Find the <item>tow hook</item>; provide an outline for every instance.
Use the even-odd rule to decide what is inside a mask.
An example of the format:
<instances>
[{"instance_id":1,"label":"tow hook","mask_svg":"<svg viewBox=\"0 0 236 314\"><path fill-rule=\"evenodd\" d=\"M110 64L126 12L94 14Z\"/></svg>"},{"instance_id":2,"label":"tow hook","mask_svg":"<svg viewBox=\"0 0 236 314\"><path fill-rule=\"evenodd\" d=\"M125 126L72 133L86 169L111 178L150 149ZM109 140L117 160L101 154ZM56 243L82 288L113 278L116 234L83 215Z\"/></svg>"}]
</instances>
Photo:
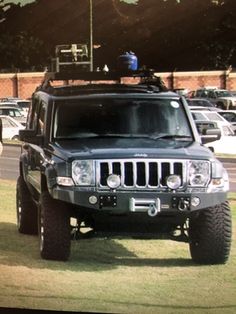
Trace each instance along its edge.
<instances>
[{"instance_id":1,"label":"tow hook","mask_svg":"<svg viewBox=\"0 0 236 314\"><path fill-rule=\"evenodd\" d=\"M157 208L155 204L151 204L150 203L149 208L147 212L150 217L154 217L158 214L159 210Z\"/></svg>"},{"instance_id":2,"label":"tow hook","mask_svg":"<svg viewBox=\"0 0 236 314\"><path fill-rule=\"evenodd\" d=\"M178 205L178 209L181 211L185 211L189 209L190 204L188 200L184 199L180 199Z\"/></svg>"}]
</instances>

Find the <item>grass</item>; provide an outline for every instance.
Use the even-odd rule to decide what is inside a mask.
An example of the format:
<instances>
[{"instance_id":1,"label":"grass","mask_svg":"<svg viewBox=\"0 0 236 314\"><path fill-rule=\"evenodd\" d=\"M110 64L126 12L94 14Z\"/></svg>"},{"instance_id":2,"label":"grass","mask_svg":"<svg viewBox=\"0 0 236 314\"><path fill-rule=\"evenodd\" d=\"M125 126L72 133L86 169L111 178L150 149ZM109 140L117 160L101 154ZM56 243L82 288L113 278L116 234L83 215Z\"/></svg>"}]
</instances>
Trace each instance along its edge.
<instances>
[{"instance_id":1,"label":"grass","mask_svg":"<svg viewBox=\"0 0 236 314\"><path fill-rule=\"evenodd\" d=\"M191 260L187 244L165 240L140 240L119 238L111 239L107 238L87 239L72 242L72 251L71 258L67 263L42 260L39 255L38 242L37 237L19 234L16 229L15 200L15 182L0 180L0 191L0 307L12 307L50 310L123 313L236 313L236 255L235 232L234 232L230 259L226 265L202 266L194 264ZM229 198L232 208L234 225L236 220L236 193L229 193Z\"/></svg>"}]
</instances>

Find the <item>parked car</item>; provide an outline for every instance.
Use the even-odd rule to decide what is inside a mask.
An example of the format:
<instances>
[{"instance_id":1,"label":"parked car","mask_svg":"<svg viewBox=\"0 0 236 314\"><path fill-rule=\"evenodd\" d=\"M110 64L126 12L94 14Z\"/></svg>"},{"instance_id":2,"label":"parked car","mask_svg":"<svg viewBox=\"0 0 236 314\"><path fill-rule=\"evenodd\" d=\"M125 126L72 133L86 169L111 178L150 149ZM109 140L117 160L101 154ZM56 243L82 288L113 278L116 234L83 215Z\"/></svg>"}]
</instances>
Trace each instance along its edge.
<instances>
[{"instance_id":1,"label":"parked car","mask_svg":"<svg viewBox=\"0 0 236 314\"><path fill-rule=\"evenodd\" d=\"M190 98L192 99L187 99L187 102L189 106L194 107L202 108L213 111L219 111L222 109L217 108L215 104L211 103L209 100L201 98Z\"/></svg>"},{"instance_id":2,"label":"parked car","mask_svg":"<svg viewBox=\"0 0 236 314\"><path fill-rule=\"evenodd\" d=\"M221 137L217 140L210 143L206 143L205 146L215 153L236 154L236 137L232 128L231 127L230 123L220 116L218 118L218 114L219 113L207 111L209 112L199 112L195 115L196 111L195 110L192 114L198 129L200 135L204 134L204 130L206 127L209 128L216 128L220 129L220 133ZM212 119L210 118L215 117L216 119ZM212 113L216 114L217 115L212 115Z\"/></svg>"},{"instance_id":3,"label":"parked car","mask_svg":"<svg viewBox=\"0 0 236 314\"><path fill-rule=\"evenodd\" d=\"M189 90L185 88L177 88L173 90L174 92L181 96L187 97L189 92Z\"/></svg>"},{"instance_id":4,"label":"parked car","mask_svg":"<svg viewBox=\"0 0 236 314\"><path fill-rule=\"evenodd\" d=\"M222 110L222 111L218 113L231 124L232 128L236 134L236 110Z\"/></svg>"},{"instance_id":5,"label":"parked car","mask_svg":"<svg viewBox=\"0 0 236 314\"><path fill-rule=\"evenodd\" d=\"M207 143L204 145L211 149L214 153L225 154L236 154L236 136L234 136L234 132L227 127L228 126L223 126L223 124L218 121L215 121L215 122L217 126L221 131L221 135L220 139L210 143Z\"/></svg>"},{"instance_id":6,"label":"parked car","mask_svg":"<svg viewBox=\"0 0 236 314\"><path fill-rule=\"evenodd\" d=\"M2 97L1 102L9 105L10 102L10 105L14 105L21 109L22 113L26 118L27 116L30 104L30 101L28 100L17 98L11 97L13 98L9 97L7 98L3 98Z\"/></svg>"},{"instance_id":7,"label":"parked car","mask_svg":"<svg viewBox=\"0 0 236 314\"><path fill-rule=\"evenodd\" d=\"M223 123L225 125L229 126L231 129L231 124L219 114L219 112L204 110L192 110L191 108L192 117L193 115L194 120L209 121L219 121Z\"/></svg>"},{"instance_id":8,"label":"parked car","mask_svg":"<svg viewBox=\"0 0 236 314\"><path fill-rule=\"evenodd\" d=\"M18 140L19 138L19 130L21 130L25 128L23 125L16 120L10 117L11 116L6 116L0 115L2 122L3 129L2 130L2 137L3 139Z\"/></svg>"},{"instance_id":9,"label":"parked car","mask_svg":"<svg viewBox=\"0 0 236 314\"><path fill-rule=\"evenodd\" d=\"M199 98L204 98L209 100L213 103L219 108L228 110L229 109L236 109L236 96L230 93L228 90L215 88L202 88L197 90L196 91L194 97Z\"/></svg>"},{"instance_id":10,"label":"parked car","mask_svg":"<svg viewBox=\"0 0 236 314\"><path fill-rule=\"evenodd\" d=\"M17 97L13 97L9 96L11 97L4 97L0 99L0 102L6 102L18 100L21 98Z\"/></svg>"},{"instance_id":11,"label":"parked car","mask_svg":"<svg viewBox=\"0 0 236 314\"><path fill-rule=\"evenodd\" d=\"M213 108L209 107L195 106L189 106L190 110L192 111L217 111L217 112L222 110L223 109L219 109L215 107L216 110L212 109L214 110L211 109Z\"/></svg>"},{"instance_id":12,"label":"parked car","mask_svg":"<svg viewBox=\"0 0 236 314\"><path fill-rule=\"evenodd\" d=\"M3 105L3 103L0 103L0 115L4 115L9 116L13 118L19 122L23 125L27 124L26 123L26 117L23 115L21 110L13 105Z\"/></svg>"}]
</instances>

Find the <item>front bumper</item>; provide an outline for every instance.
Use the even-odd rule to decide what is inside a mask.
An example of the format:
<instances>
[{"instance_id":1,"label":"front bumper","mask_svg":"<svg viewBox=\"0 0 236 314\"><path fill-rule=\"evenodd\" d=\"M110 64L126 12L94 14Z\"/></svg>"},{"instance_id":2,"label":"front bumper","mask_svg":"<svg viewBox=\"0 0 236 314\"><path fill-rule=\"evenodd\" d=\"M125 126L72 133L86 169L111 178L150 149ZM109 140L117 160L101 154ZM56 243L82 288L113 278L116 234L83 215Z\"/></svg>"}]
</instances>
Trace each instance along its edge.
<instances>
[{"instance_id":1,"label":"front bumper","mask_svg":"<svg viewBox=\"0 0 236 314\"><path fill-rule=\"evenodd\" d=\"M118 191L114 192L104 191L98 191L91 189L83 189L75 187L62 187L56 186L50 191L53 198L69 203L89 211L97 212L111 212L115 214L122 214L136 212L147 212L150 216L154 216L160 213L189 213L211 207L224 202L227 200L227 193L225 192L210 193L202 192L193 192L189 193L183 192L176 193L172 192L162 192ZM199 203L195 201L199 199Z\"/></svg>"}]
</instances>

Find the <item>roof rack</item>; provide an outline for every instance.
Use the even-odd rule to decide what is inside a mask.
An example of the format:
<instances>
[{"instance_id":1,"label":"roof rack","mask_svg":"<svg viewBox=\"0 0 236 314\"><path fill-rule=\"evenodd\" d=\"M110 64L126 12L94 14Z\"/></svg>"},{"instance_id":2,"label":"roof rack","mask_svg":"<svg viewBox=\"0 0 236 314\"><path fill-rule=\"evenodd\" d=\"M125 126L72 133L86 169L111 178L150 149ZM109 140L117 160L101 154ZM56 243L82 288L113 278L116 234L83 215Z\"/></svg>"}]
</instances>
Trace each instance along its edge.
<instances>
[{"instance_id":1,"label":"roof rack","mask_svg":"<svg viewBox=\"0 0 236 314\"><path fill-rule=\"evenodd\" d=\"M76 81L76 80L89 82L91 84L95 82L99 82L99 85L107 81L116 81L114 84L126 85L128 84L122 84L122 78L140 78L139 83L134 84L133 87L136 85L150 90L161 91L166 91L167 89L164 83L161 78L155 75L154 70L137 70L135 71L117 71L101 72L103 71L95 72L68 71L54 72L46 72L44 79L41 85L38 89L52 92L52 87L51 82L56 81L62 81L67 83L63 86L65 87L69 85L69 81ZM132 86L132 84L129 85Z\"/></svg>"},{"instance_id":2,"label":"roof rack","mask_svg":"<svg viewBox=\"0 0 236 314\"><path fill-rule=\"evenodd\" d=\"M155 77L154 70L137 70L135 71L110 71L106 72L102 71L91 72L71 71L50 72L46 72L45 74L45 78L44 79L49 81L60 80L79 80L92 81L105 80L103 81L110 80L119 80L123 77L135 77L146 78L151 78Z\"/></svg>"}]
</instances>

